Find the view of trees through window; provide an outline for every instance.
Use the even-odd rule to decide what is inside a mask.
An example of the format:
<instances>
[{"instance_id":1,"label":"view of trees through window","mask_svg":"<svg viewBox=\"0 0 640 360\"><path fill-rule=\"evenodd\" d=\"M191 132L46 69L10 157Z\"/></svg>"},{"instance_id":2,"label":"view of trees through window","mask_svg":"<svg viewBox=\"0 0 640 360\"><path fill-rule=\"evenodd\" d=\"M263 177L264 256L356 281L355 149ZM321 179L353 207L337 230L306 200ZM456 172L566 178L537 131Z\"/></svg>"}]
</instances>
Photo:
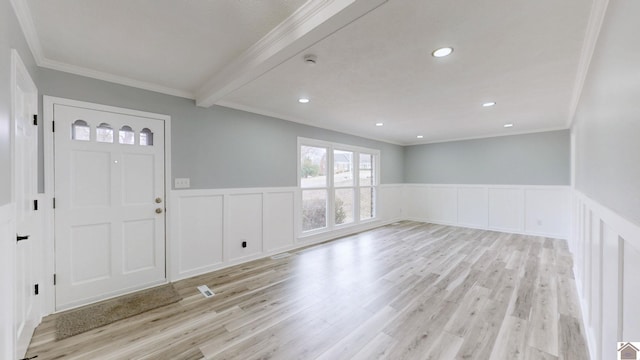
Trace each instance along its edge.
<instances>
[{"instance_id":1,"label":"view of trees through window","mask_svg":"<svg viewBox=\"0 0 640 360\"><path fill-rule=\"evenodd\" d=\"M302 228L304 232L354 223L356 219L365 220L375 217L375 186L377 185L375 177L375 155L373 151L369 153L342 149L339 145L313 146L305 144L300 146L300 186L302 190ZM332 214L330 221L328 214Z\"/></svg>"}]
</instances>

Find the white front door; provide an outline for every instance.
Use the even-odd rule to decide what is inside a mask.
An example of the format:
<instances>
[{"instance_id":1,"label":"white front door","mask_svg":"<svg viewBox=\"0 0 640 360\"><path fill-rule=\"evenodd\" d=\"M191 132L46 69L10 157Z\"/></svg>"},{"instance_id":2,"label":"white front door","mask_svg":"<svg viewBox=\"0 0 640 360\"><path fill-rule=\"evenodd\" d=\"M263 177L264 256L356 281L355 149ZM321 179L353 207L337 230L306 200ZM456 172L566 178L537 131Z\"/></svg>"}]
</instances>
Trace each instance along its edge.
<instances>
[{"instance_id":1,"label":"white front door","mask_svg":"<svg viewBox=\"0 0 640 360\"><path fill-rule=\"evenodd\" d=\"M71 308L165 282L165 217L164 120L110 111L54 104L55 176L55 232L56 310Z\"/></svg>"},{"instance_id":2,"label":"white front door","mask_svg":"<svg viewBox=\"0 0 640 360\"><path fill-rule=\"evenodd\" d=\"M37 113L37 89L17 53L13 53L13 70L15 77L12 91L13 95L13 114L15 130L14 147L15 170L14 175L14 189L16 209L16 283L15 314L16 350L19 357L25 354L33 333L40 320L39 308L35 291L38 276L41 270L40 266L41 262L40 252L42 241L39 237L40 232L38 228L34 202L37 198L37 166L38 134L37 127L34 123L34 117Z\"/></svg>"}]
</instances>

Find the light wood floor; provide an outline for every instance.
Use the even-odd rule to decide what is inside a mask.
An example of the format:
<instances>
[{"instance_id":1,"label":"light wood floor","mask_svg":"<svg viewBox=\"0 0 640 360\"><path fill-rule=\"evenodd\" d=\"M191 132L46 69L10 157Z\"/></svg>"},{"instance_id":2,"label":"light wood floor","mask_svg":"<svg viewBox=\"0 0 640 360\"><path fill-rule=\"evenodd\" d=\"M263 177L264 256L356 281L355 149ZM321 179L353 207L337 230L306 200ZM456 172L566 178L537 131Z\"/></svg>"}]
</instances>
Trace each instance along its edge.
<instances>
[{"instance_id":1,"label":"light wood floor","mask_svg":"<svg viewBox=\"0 0 640 360\"><path fill-rule=\"evenodd\" d=\"M588 359L572 269L572 260L565 241L412 222L403 222L293 252L292 256L279 260L265 259L177 282L176 287L185 299L180 302L57 342L53 340L53 321L50 317L38 328L28 352L29 356L39 355L38 359L365 359ZM205 283L217 294L206 300L195 288Z\"/></svg>"}]
</instances>

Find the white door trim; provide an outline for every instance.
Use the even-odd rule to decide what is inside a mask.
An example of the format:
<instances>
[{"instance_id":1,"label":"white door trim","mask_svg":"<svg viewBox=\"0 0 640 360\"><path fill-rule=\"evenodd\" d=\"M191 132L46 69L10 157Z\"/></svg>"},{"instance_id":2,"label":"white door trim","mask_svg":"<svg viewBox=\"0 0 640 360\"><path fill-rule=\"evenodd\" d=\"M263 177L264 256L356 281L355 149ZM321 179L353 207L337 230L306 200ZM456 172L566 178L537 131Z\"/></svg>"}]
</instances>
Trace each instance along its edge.
<instances>
[{"instance_id":1,"label":"white door trim","mask_svg":"<svg viewBox=\"0 0 640 360\"><path fill-rule=\"evenodd\" d=\"M165 147L165 208L170 209L171 178L171 117L166 115L123 108L50 96L43 96L44 162L45 194L50 209L52 205L54 196L54 167L55 163L53 127L54 115L54 105L57 104L117 113L141 117L145 117L164 121ZM43 290L46 295L44 300L45 314L55 313L55 289L53 285L53 275L55 271L55 244L53 235L55 230L53 211L48 211L46 222L48 226L45 242L45 272L51 281L45 281ZM169 213L165 222L165 271L168 281L170 281L170 249L169 242L170 228Z\"/></svg>"}]
</instances>

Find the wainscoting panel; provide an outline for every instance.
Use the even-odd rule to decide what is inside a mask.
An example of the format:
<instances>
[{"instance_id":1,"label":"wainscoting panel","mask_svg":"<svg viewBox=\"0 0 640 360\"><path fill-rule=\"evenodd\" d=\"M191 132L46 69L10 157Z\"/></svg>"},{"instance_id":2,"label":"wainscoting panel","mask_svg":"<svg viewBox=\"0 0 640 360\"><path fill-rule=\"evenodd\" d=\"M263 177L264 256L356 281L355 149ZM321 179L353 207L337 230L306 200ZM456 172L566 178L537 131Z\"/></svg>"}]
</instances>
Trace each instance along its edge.
<instances>
[{"instance_id":1,"label":"wainscoting panel","mask_svg":"<svg viewBox=\"0 0 640 360\"><path fill-rule=\"evenodd\" d=\"M507 232L521 232L524 227L524 192L522 189L510 188L489 188L489 228Z\"/></svg>"},{"instance_id":2,"label":"wainscoting panel","mask_svg":"<svg viewBox=\"0 0 640 360\"><path fill-rule=\"evenodd\" d=\"M390 184L392 185L382 185L378 187L378 191L377 198L379 206L378 207L378 216L381 220L386 222L391 221L395 221L403 218L404 206L404 193L405 186L400 184L396 185Z\"/></svg>"},{"instance_id":3,"label":"wainscoting panel","mask_svg":"<svg viewBox=\"0 0 640 360\"><path fill-rule=\"evenodd\" d=\"M271 252L286 248L292 246L295 241L295 216L294 212L295 200L295 192L283 192L279 193L275 192L273 193L266 193L264 199L264 240L263 238L264 251Z\"/></svg>"},{"instance_id":4,"label":"wainscoting panel","mask_svg":"<svg viewBox=\"0 0 640 360\"><path fill-rule=\"evenodd\" d=\"M601 329L612 329L612 331L597 331L601 336L600 342L603 344L616 344L622 332L618 328L621 307L619 302L618 293L620 285L618 279L620 271L620 253L620 240L614 229L603 222L602 231L603 236L602 261L602 279L607 281L602 281L602 320ZM604 345L610 349L610 345Z\"/></svg>"},{"instance_id":5,"label":"wainscoting panel","mask_svg":"<svg viewBox=\"0 0 640 360\"><path fill-rule=\"evenodd\" d=\"M542 189L534 188L532 189L525 189L525 232L553 236L557 234L565 234L564 238L568 236L568 224L570 224L570 212L569 208L570 200L570 192L565 188L552 188Z\"/></svg>"},{"instance_id":6,"label":"wainscoting panel","mask_svg":"<svg viewBox=\"0 0 640 360\"><path fill-rule=\"evenodd\" d=\"M170 209L167 213L172 221L171 232L171 239L179 239L179 241L168 241L173 256L169 257L178 261L171 262L175 270L174 277L187 277L195 273L206 272L223 262L223 224L224 196L220 194L200 194L191 192L172 199L172 205L175 210Z\"/></svg>"},{"instance_id":7,"label":"wainscoting panel","mask_svg":"<svg viewBox=\"0 0 640 360\"><path fill-rule=\"evenodd\" d=\"M435 222L446 224L455 224L457 221L457 191L456 187L444 186L434 186L428 188L427 203L427 216Z\"/></svg>"},{"instance_id":8,"label":"wainscoting panel","mask_svg":"<svg viewBox=\"0 0 640 360\"><path fill-rule=\"evenodd\" d=\"M640 337L640 289L637 279L640 269L640 226L625 219L575 189L572 198L572 230L569 244L574 257L574 271L581 301L584 322L591 355L594 360L615 358L617 342L637 341Z\"/></svg>"},{"instance_id":9,"label":"wainscoting panel","mask_svg":"<svg viewBox=\"0 0 640 360\"><path fill-rule=\"evenodd\" d=\"M407 185L405 189L404 200L405 206L407 210L406 215L411 219L423 219L423 220L428 218L428 210L427 206L430 200L428 197L429 188L428 186L412 185Z\"/></svg>"},{"instance_id":10,"label":"wainscoting panel","mask_svg":"<svg viewBox=\"0 0 640 360\"><path fill-rule=\"evenodd\" d=\"M376 220L364 222L356 226L337 229L333 231L298 238L296 228L300 217L295 214L298 207L299 189L294 187L276 188L190 190L175 190L171 192L172 207L168 211L170 229L167 241L169 250L168 257L170 280L175 281L244 262L362 231L390 223L402 219L404 186L401 184L379 185L377 194L378 212ZM242 247L242 241L247 241L247 248Z\"/></svg>"},{"instance_id":11,"label":"wainscoting panel","mask_svg":"<svg viewBox=\"0 0 640 360\"><path fill-rule=\"evenodd\" d=\"M0 324L0 359L15 359L14 327L14 299L15 295L14 291L14 278L15 256L14 252L15 246L15 204L0 205L0 291L2 291L2 296L0 296Z\"/></svg>"},{"instance_id":12,"label":"wainscoting panel","mask_svg":"<svg viewBox=\"0 0 640 360\"><path fill-rule=\"evenodd\" d=\"M410 184L405 187L405 203L408 219L443 224L551 237L558 238L568 238L570 226L569 217L570 209L569 188L564 186L519 186L497 185L451 185L429 184Z\"/></svg>"},{"instance_id":13,"label":"wainscoting panel","mask_svg":"<svg viewBox=\"0 0 640 360\"><path fill-rule=\"evenodd\" d=\"M590 301L589 312L589 317L591 328L601 328L602 318L602 295L601 291L602 283L602 245L601 220L592 218L591 225L591 257L590 264L591 262L590 272L591 270L590 281L591 284L589 297ZM601 338L601 332L595 334L595 352L600 354Z\"/></svg>"},{"instance_id":14,"label":"wainscoting panel","mask_svg":"<svg viewBox=\"0 0 640 360\"><path fill-rule=\"evenodd\" d=\"M263 225L262 203L263 193L256 194L239 194L227 195L228 202L227 209L227 222L225 238L226 260L233 261L249 257L258 254L262 252Z\"/></svg>"},{"instance_id":15,"label":"wainscoting panel","mask_svg":"<svg viewBox=\"0 0 640 360\"><path fill-rule=\"evenodd\" d=\"M623 304L622 325L622 333L623 339L640 339L640 285L638 280L640 276L640 248L635 247L629 242L623 239L624 266L622 271L623 283Z\"/></svg>"},{"instance_id":16,"label":"wainscoting panel","mask_svg":"<svg viewBox=\"0 0 640 360\"><path fill-rule=\"evenodd\" d=\"M458 190L458 224L465 226L476 228L488 228L488 188L484 187L460 187Z\"/></svg>"}]
</instances>

